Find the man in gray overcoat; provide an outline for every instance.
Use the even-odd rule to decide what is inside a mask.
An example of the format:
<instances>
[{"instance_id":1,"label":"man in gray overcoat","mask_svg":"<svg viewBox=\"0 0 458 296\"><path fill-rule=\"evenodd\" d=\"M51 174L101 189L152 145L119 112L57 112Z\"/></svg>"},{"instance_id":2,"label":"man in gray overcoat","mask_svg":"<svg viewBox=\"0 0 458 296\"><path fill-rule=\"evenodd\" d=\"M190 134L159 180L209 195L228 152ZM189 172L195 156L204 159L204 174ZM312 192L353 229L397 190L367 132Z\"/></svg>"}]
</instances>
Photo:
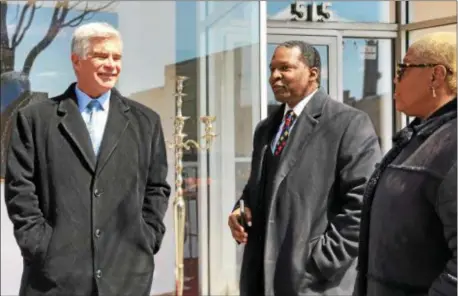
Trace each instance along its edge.
<instances>
[{"instance_id":1,"label":"man in gray overcoat","mask_svg":"<svg viewBox=\"0 0 458 296\"><path fill-rule=\"evenodd\" d=\"M355 270L363 193L368 179L381 155L378 139L368 114L331 99L320 87L320 57L315 47L300 41L292 41L279 45L273 55L270 67L271 72L270 83L277 100L283 104L267 118L259 123L255 131L251 175L241 198L247 206L247 219L252 225L245 230L238 222L240 211L237 205L229 218L229 224L234 238L241 243L246 243L241 270L240 291L242 296L274 295L278 296L321 295L352 295L356 274Z\"/></svg>"}]
</instances>

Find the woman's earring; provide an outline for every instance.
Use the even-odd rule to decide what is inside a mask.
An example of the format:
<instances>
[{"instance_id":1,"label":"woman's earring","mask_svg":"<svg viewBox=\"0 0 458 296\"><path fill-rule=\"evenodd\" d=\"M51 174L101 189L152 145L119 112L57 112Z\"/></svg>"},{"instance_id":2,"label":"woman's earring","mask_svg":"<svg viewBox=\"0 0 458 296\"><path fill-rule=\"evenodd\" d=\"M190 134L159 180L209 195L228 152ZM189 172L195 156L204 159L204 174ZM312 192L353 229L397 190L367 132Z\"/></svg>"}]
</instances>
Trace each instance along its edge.
<instances>
[{"instance_id":1,"label":"woman's earring","mask_svg":"<svg viewBox=\"0 0 458 296\"><path fill-rule=\"evenodd\" d=\"M436 98L436 92L434 87L431 87L432 91L432 94L433 98Z\"/></svg>"}]
</instances>

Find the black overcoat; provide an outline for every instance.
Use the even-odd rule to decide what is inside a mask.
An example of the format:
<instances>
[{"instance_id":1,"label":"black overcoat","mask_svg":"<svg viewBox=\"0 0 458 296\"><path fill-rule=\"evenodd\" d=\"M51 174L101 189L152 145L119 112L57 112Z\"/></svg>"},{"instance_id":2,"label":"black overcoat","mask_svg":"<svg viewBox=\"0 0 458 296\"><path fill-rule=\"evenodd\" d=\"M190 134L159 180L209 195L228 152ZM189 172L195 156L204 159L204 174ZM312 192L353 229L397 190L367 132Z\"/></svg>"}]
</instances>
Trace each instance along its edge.
<instances>
[{"instance_id":1,"label":"black overcoat","mask_svg":"<svg viewBox=\"0 0 458 296\"><path fill-rule=\"evenodd\" d=\"M170 188L166 181L168 167L163 133L159 116L147 107L123 97L116 89L112 89L108 118L98 158L94 154L86 126L78 109L73 83L63 95L25 107L17 113L8 154L5 184L5 196L8 213L14 225L14 233L24 259L24 267L20 295L26 296L45 295L92 295L98 291L98 295L115 296L131 296L149 295L155 266L153 256L159 250L165 230L163 218L167 208Z\"/></svg>"}]
</instances>

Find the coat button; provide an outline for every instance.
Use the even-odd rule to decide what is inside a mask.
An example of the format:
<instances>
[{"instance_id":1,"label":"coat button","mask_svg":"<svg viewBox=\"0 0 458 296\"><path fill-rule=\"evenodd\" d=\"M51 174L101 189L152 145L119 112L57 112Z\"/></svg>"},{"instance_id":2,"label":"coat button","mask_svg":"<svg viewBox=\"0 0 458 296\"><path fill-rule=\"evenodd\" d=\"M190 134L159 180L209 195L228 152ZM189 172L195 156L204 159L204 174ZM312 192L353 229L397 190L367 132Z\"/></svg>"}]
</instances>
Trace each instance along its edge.
<instances>
[{"instance_id":1,"label":"coat button","mask_svg":"<svg viewBox=\"0 0 458 296\"><path fill-rule=\"evenodd\" d=\"M94 191L94 197L98 198L99 197L103 194L102 193L100 190L96 189Z\"/></svg>"},{"instance_id":2,"label":"coat button","mask_svg":"<svg viewBox=\"0 0 458 296\"><path fill-rule=\"evenodd\" d=\"M96 271L96 277L100 279L102 276L102 272L100 269Z\"/></svg>"},{"instance_id":3,"label":"coat button","mask_svg":"<svg viewBox=\"0 0 458 296\"><path fill-rule=\"evenodd\" d=\"M101 235L101 230L100 229L96 229L95 234L95 235L98 239Z\"/></svg>"}]
</instances>

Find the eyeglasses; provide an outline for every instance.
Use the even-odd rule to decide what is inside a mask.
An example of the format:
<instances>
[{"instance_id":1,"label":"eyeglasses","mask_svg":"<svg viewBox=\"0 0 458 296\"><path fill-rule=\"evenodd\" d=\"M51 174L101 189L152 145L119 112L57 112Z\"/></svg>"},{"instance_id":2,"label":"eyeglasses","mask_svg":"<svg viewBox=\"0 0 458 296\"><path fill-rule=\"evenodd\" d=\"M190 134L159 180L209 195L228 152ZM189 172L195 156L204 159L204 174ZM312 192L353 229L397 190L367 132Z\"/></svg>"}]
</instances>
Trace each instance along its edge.
<instances>
[{"instance_id":1,"label":"eyeglasses","mask_svg":"<svg viewBox=\"0 0 458 296\"><path fill-rule=\"evenodd\" d=\"M416 64L402 63L398 63L397 72L396 71L397 79L399 82L401 80L404 73L407 68L428 68L438 66L442 64ZM447 72L451 74L454 73L448 67L444 66L445 67Z\"/></svg>"}]
</instances>

